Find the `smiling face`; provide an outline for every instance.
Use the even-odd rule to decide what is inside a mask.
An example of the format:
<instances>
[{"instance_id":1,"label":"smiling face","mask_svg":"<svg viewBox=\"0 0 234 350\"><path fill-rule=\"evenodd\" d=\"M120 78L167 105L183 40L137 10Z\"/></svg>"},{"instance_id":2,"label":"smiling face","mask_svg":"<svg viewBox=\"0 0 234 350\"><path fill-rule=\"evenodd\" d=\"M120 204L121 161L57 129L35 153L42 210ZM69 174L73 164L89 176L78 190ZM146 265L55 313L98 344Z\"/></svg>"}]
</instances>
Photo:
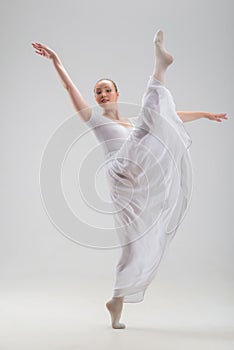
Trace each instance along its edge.
<instances>
[{"instance_id":1,"label":"smiling face","mask_svg":"<svg viewBox=\"0 0 234 350\"><path fill-rule=\"evenodd\" d=\"M106 80L101 80L97 82L94 89L95 98L98 104L104 109L106 104L113 103L117 102L119 96L119 92L117 92L115 87L112 81Z\"/></svg>"}]
</instances>

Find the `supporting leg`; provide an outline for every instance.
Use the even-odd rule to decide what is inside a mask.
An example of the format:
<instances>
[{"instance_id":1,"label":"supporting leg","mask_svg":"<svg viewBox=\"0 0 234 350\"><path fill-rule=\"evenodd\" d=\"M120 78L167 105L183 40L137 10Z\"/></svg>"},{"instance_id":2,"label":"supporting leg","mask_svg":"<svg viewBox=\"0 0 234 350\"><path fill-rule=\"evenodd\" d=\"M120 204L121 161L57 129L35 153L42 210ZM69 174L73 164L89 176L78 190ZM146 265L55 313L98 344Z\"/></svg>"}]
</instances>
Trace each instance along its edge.
<instances>
[{"instance_id":1,"label":"supporting leg","mask_svg":"<svg viewBox=\"0 0 234 350\"><path fill-rule=\"evenodd\" d=\"M123 307L123 297L113 297L110 301L106 303L106 306L108 310L110 313L112 325L112 328L117 329L123 329L125 328L125 324L119 322L121 315Z\"/></svg>"}]
</instances>

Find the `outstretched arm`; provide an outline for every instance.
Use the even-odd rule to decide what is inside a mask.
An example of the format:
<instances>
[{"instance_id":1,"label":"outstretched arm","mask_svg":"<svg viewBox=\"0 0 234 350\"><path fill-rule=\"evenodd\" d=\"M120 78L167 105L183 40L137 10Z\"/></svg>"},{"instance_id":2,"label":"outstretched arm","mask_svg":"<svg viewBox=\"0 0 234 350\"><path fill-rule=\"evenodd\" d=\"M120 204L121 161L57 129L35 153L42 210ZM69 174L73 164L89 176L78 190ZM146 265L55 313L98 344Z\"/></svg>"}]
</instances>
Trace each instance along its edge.
<instances>
[{"instance_id":1,"label":"outstretched arm","mask_svg":"<svg viewBox=\"0 0 234 350\"><path fill-rule=\"evenodd\" d=\"M56 70L58 74L62 81L62 83L64 87L67 91L71 99L76 111L78 112L81 118L85 121L86 121L90 118L92 111L84 99L80 92L74 84L69 76L57 54L52 50L44 45L43 45L39 43L31 43L34 48L36 53L37 53L47 58L51 59Z\"/></svg>"},{"instance_id":2,"label":"outstretched arm","mask_svg":"<svg viewBox=\"0 0 234 350\"><path fill-rule=\"evenodd\" d=\"M207 118L221 123L222 119L228 119L226 115L226 112L225 114L221 114L206 112L188 111L176 111L177 114L183 122L187 122L196 120L202 118Z\"/></svg>"}]
</instances>

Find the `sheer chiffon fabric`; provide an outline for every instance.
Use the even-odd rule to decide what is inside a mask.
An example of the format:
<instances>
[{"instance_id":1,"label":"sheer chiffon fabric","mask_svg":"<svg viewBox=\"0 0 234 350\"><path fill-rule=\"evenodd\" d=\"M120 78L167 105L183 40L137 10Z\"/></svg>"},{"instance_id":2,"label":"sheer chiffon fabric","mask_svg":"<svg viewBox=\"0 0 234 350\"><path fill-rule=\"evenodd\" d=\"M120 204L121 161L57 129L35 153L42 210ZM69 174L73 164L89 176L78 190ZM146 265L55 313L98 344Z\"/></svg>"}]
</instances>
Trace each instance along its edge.
<instances>
[{"instance_id":1,"label":"sheer chiffon fabric","mask_svg":"<svg viewBox=\"0 0 234 350\"><path fill-rule=\"evenodd\" d=\"M113 297L124 297L124 302L134 303L144 300L145 291L155 276L159 265L171 240L174 236L187 211L190 202L192 191L192 168L189 148L192 142L184 127L183 123L176 113L174 100L169 90L152 76L149 80L142 101L141 110L138 116L130 119L133 125L132 129L124 127L98 113L93 112L91 118L85 123L92 127L97 139L102 143L106 157L106 171L113 207L113 213L117 235L120 246L113 291Z\"/></svg>"}]
</instances>

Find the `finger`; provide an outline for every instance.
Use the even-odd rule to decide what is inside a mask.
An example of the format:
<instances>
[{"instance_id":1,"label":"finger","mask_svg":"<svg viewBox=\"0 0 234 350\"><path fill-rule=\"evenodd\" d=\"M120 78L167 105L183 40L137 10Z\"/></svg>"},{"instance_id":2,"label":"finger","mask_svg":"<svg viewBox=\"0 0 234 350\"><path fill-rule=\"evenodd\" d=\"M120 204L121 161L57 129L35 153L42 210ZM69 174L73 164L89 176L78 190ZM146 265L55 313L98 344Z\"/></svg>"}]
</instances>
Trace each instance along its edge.
<instances>
[{"instance_id":1,"label":"finger","mask_svg":"<svg viewBox=\"0 0 234 350\"><path fill-rule=\"evenodd\" d=\"M43 48L46 48L46 46L40 43L35 43L38 45Z\"/></svg>"},{"instance_id":2,"label":"finger","mask_svg":"<svg viewBox=\"0 0 234 350\"><path fill-rule=\"evenodd\" d=\"M39 50L35 50L35 52L43 56L45 55L43 51Z\"/></svg>"},{"instance_id":3,"label":"finger","mask_svg":"<svg viewBox=\"0 0 234 350\"><path fill-rule=\"evenodd\" d=\"M41 52L42 48L40 47L35 45L35 46L32 47L36 50L40 50Z\"/></svg>"},{"instance_id":4,"label":"finger","mask_svg":"<svg viewBox=\"0 0 234 350\"><path fill-rule=\"evenodd\" d=\"M38 43L32 43L33 46L38 48L42 48L42 45Z\"/></svg>"},{"instance_id":5,"label":"finger","mask_svg":"<svg viewBox=\"0 0 234 350\"><path fill-rule=\"evenodd\" d=\"M224 119L228 119L226 115L227 114L218 114L217 117L220 118Z\"/></svg>"}]
</instances>

